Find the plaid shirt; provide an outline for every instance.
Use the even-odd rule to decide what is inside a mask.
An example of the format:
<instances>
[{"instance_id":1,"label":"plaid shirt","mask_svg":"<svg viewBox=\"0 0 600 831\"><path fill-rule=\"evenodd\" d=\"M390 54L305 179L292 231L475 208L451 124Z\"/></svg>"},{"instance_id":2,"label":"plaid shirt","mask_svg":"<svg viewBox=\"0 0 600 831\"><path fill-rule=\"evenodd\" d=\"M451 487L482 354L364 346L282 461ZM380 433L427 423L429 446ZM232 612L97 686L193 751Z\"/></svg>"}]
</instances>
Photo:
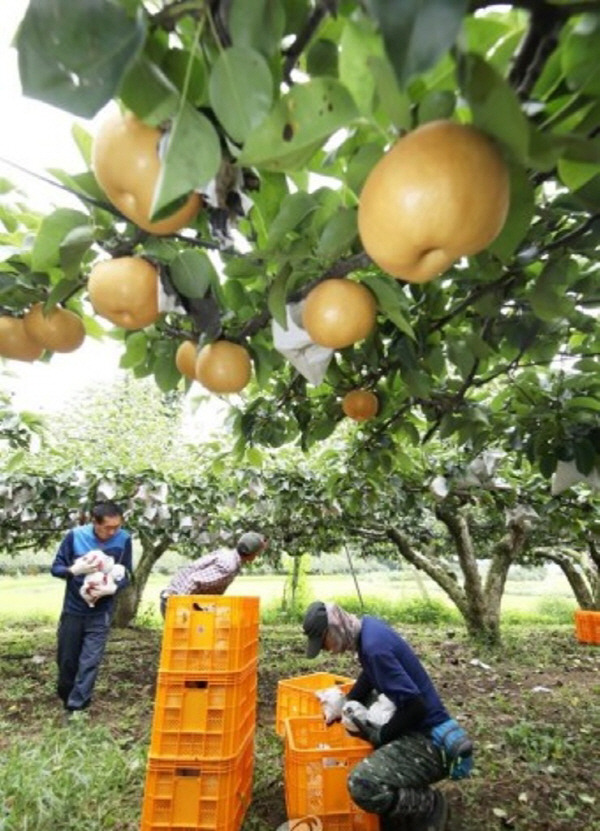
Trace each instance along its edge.
<instances>
[{"instance_id":1,"label":"plaid shirt","mask_svg":"<svg viewBox=\"0 0 600 831\"><path fill-rule=\"evenodd\" d=\"M181 568L175 575L163 593L164 595L223 594L242 568L242 558L235 549L218 549Z\"/></svg>"}]
</instances>

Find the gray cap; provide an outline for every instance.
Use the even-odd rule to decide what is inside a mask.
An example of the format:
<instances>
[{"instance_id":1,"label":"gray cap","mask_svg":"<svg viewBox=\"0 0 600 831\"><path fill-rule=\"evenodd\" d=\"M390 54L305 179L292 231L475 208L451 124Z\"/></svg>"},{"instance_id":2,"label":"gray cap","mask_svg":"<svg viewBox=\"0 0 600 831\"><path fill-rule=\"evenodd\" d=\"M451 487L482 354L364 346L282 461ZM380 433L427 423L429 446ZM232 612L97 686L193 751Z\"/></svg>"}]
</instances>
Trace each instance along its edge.
<instances>
[{"instance_id":1,"label":"gray cap","mask_svg":"<svg viewBox=\"0 0 600 831\"><path fill-rule=\"evenodd\" d=\"M303 629L308 638L307 650L306 654L308 658L315 658L320 651L323 645L324 639L328 626L328 620L326 606L322 601L316 601L311 603L306 612L303 623Z\"/></svg>"},{"instance_id":2,"label":"gray cap","mask_svg":"<svg viewBox=\"0 0 600 831\"><path fill-rule=\"evenodd\" d=\"M245 532L239 539L236 546L238 553L242 556L247 556L257 553L264 545L267 539L262 535L255 532Z\"/></svg>"}]
</instances>

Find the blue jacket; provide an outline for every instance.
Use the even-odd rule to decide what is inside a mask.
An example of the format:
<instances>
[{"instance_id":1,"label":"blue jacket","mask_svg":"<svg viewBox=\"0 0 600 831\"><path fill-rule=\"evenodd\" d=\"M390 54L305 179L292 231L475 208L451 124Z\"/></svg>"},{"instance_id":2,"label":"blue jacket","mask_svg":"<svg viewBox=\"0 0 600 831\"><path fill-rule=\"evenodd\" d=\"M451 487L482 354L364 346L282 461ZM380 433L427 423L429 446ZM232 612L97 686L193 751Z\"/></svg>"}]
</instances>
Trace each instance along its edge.
<instances>
[{"instance_id":1,"label":"blue jacket","mask_svg":"<svg viewBox=\"0 0 600 831\"><path fill-rule=\"evenodd\" d=\"M51 575L67 580L62 611L66 613L84 616L111 613L114 605L115 595L100 598L93 608L78 594L84 580L84 575L74 576L67 571L75 560L93 550L99 549L114 558L115 564L120 563L125 567L126 577L117 584L119 590L128 585L132 567L132 546L130 533L121 528L110 540L102 541L97 538L91 523L70 530L61 543L51 567Z\"/></svg>"},{"instance_id":2,"label":"blue jacket","mask_svg":"<svg viewBox=\"0 0 600 831\"><path fill-rule=\"evenodd\" d=\"M425 704L426 712L422 722L416 729L427 729L446 721L449 716L427 672L411 646L391 627L377 618L366 615L362 618L361 632L358 641L358 656L362 669L360 681L363 687L369 682L372 689L384 694L400 709L408 699L421 696Z\"/></svg>"}]
</instances>

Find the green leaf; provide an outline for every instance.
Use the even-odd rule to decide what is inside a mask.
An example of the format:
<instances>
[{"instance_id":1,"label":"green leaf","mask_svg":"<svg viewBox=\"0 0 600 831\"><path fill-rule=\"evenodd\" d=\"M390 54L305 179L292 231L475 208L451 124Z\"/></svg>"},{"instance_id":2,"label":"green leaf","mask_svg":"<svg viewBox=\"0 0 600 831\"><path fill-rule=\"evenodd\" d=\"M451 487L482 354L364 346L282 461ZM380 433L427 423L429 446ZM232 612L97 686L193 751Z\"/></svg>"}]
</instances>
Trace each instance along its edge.
<instances>
[{"instance_id":1,"label":"green leaf","mask_svg":"<svg viewBox=\"0 0 600 831\"><path fill-rule=\"evenodd\" d=\"M355 194L359 194L368 175L374 166L382 158L382 149L379 144L372 143L361 145L351 158L348 164L346 179L347 185Z\"/></svg>"},{"instance_id":2,"label":"green leaf","mask_svg":"<svg viewBox=\"0 0 600 831\"><path fill-rule=\"evenodd\" d=\"M279 52L285 28L286 18L285 10L279 0L254 0L250 3L245 0L234 0L228 12L228 26L234 46L245 46L256 50L267 57L271 57Z\"/></svg>"},{"instance_id":3,"label":"green leaf","mask_svg":"<svg viewBox=\"0 0 600 831\"><path fill-rule=\"evenodd\" d=\"M95 241L94 230L91 225L74 227L65 237L59 248L60 260L60 264L67 278L75 278L79 272L81 262L84 256L91 247Z\"/></svg>"},{"instance_id":4,"label":"green leaf","mask_svg":"<svg viewBox=\"0 0 600 831\"><path fill-rule=\"evenodd\" d=\"M546 453L538 457L538 464L540 471L545 478L550 478L556 469L557 463L557 459L554 453Z\"/></svg>"},{"instance_id":5,"label":"green leaf","mask_svg":"<svg viewBox=\"0 0 600 831\"><path fill-rule=\"evenodd\" d=\"M86 215L73 209L59 208L45 218L42 222L34 243L32 251L32 268L36 271L43 271L60 264L60 246L71 231L76 228L89 228L89 220Z\"/></svg>"},{"instance_id":6,"label":"green leaf","mask_svg":"<svg viewBox=\"0 0 600 831\"><path fill-rule=\"evenodd\" d=\"M262 166L272 170L293 170L300 169L320 145L335 132L342 127L348 126L358 115L355 104L347 90L336 79L320 78L293 87L279 102L263 122L251 132L247 139L239 159L240 164Z\"/></svg>"},{"instance_id":7,"label":"green leaf","mask_svg":"<svg viewBox=\"0 0 600 831\"><path fill-rule=\"evenodd\" d=\"M311 77L325 76L338 77L338 44L332 40L324 39L316 39L310 46L306 55L307 71Z\"/></svg>"},{"instance_id":8,"label":"green leaf","mask_svg":"<svg viewBox=\"0 0 600 831\"><path fill-rule=\"evenodd\" d=\"M167 392L176 388L179 382L181 377L175 365L173 355L161 354L154 359L153 366L154 377L157 385L163 392Z\"/></svg>"},{"instance_id":9,"label":"green leaf","mask_svg":"<svg viewBox=\"0 0 600 831\"><path fill-rule=\"evenodd\" d=\"M283 200L279 212L272 222L269 230L268 243L269 247L274 247L280 244L286 235L290 232L295 230L309 214L316 210L317 206L313 195L301 191L288 195Z\"/></svg>"},{"instance_id":10,"label":"green leaf","mask_svg":"<svg viewBox=\"0 0 600 831\"><path fill-rule=\"evenodd\" d=\"M267 299L268 308L274 320L285 329L287 326L287 315L286 306L289 280L292 275L290 267L284 267L274 280L270 287Z\"/></svg>"},{"instance_id":11,"label":"green leaf","mask_svg":"<svg viewBox=\"0 0 600 831\"><path fill-rule=\"evenodd\" d=\"M207 91L208 83L206 68L200 58L192 55L189 51L181 49L171 48L161 61L160 66L163 73L175 86L179 90L183 91L187 80L186 99L196 106L205 103L208 99Z\"/></svg>"},{"instance_id":12,"label":"green leaf","mask_svg":"<svg viewBox=\"0 0 600 831\"><path fill-rule=\"evenodd\" d=\"M60 280L60 281L54 285L45 302L45 308L50 309L61 303L68 298L74 295L77 291L81 289L82 285L80 281L71 279Z\"/></svg>"},{"instance_id":13,"label":"green leaf","mask_svg":"<svg viewBox=\"0 0 600 831\"><path fill-rule=\"evenodd\" d=\"M142 331L137 331L128 335L125 341L125 353L121 356L120 365L122 368L129 369L142 364L146 361L148 353L148 339L146 334Z\"/></svg>"},{"instance_id":14,"label":"green leaf","mask_svg":"<svg viewBox=\"0 0 600 831\"><path fill-rule=\"evenodd\" d=\"M377 299L380 311L384 314L396 325L398 329L415 341L415 334L410 324L404 315L406 299L399 281L372 275L367 275L361 281L372 290Z\"/></svg>"},{"instance_id":15,"label":"green leaf","mask_svg":"<svg viewBox=\"0 0 600 831\"><path fill-rule=\"evenodd\" d=\"M585 409L600 412L600 399L583 396L576 396L565 401L565 409Z\"/></svg>"},{"instance_id":16,"label":"green leaf","mask_svg":"<svg viewBox=\"0 0 600 831\"><path fill-rule=\"evenodd\" d=\"M473 120L475 125L498 139L510 149L518 161L524 163L528 160L529 137L529 124L522 111L519 99L506 80L488 63L478 55L470 54L465 57L461 67L461 75L463 91L473 113Z\"/></svg>"},{"instance_id":17,"label":"green leaf","mask_svg":"<svg viewBox=\"0 0 600 831\"><path fill-rule=\"evenodd\" d=\"M373 57L384 55L380 38L376 34L370 21L356 21L349 20L344 27L339 42L339 79L350 92L361 113L370 116L373 106L373 98L376 86L376 82L371 72L365 72L365 67ZM398 95L398 88L394 78L394 86Z\"/></svg>"},{"instance_id":18,"label":"green leaf","mask_svg":"<svg viewBox=\"0 0 600 831\"><path fill-rule=\"evenodd\" d=\"M139 9L134 20L119 5L109 0L88 0L84 3L77 3L70 0L31 0L16 36L20 77L24 94L82 117L91 118L116 95L122 76L143 45L146 34L143 9Z\"/></svg>"},{"instance_id":19,"label":"green leaf","mask_svg":"<svg viewBox=\"0 0 600 831\"><path fill-rule=\"evenodd\" d=\"M105 194L99 186L93 173L89 172L73 175L68 174L61 170L54 168L49 168L48 171L55 179L66 187L70 189L76 194L83 194L91 197L104 204L109 204Z\"/></svg>"},{"instance_id":20,"label":"green leaf","mask_svg":"<svg viewBox=\"0 0 600 831\"><path fill-rule=\"evenodd\" d=\"M419 105L418 114L419 112L418 120L420 124L440 119L448 119L453 115L456 104L456 98L455 93L449 90L433 90L427 93Z\"/></svg>"},{"instance_id":21,"label":"green leaf","mask_svg":"<svg viewBox=\"0 0 600 831\"><path fill-rule=\"evenodd\" d=\"M524 169L520 166L510 164L509 168L510 178L510 203L508 216L502 231L488 247L489 251L506 263L526 237L531 225L535 209L535 193L529 177Z\"/></svg>"},{"instance_id":22,"label":"green leaf","mask_svg":"<svg viewBox=\"0 0 600 831\"><path fill-rule=\"evenodd\" d=\"M264 455L257 447L252 446L246 450L245 457L249 465L257 468L261 468L263 463Z\"/></svg>"},{"instance_id":23,"label":"green leaf","mask_svg":"<svg viewBox=\"0 0 600 831\"><path fill-rule=\"evenodd\" d=\"M588 439L584 438L575 444L574 451L574 456L577 469L585 475L589 475L595 467L596 455L594 446Z\"/></svg>"},{"instance_id":24,"label":"green leaf","mask_svg":"<svg viewBox=\"0 0 600 831\"><path fill-rule=\"evenodd\" d=\"M401 367L401 376L413 396L420 398L426 398L430 395L431 389L431 385L429 377L425 373L409 367Z\"/></svg>"},{"instance_id":25,"label":"green leaf","mask_svg":"<svg viewBox=\"0 0 600 831\"><path fill-rule=\"evenodd\" d=\"M357 214L356 209L341 209L328 220L321 234L316 251L317 258L327 260L337 258L347 252L357 236Z\"/></svg>"},{"instance_id":26,"label":"green leaf","mask_svg":"<svg viewBox=\"0 0 600 831\"><path fill-rule=\"evenodd\" d=\"M157 184L151 211L151 219L181 197L187 196L191 191L204 187L214 178L219 168L221 157L219 138L213 126L207 118L193 109L189 104L185 103L172 124L168 138L166 152L162 160L161 171Z\"/></svg>"},{"instance_id":27,"label":"green leaf","mask_svg":"<svg viewBox=\"0 0 600 831\"><path fill-rule=\"evenodd\" d=\"M71 126L71 134L76 145L87 167L91 169L92 147L93 139L89 132L83 128L81 124L76 123Z\"/></svg>"},{"instance_id":28,"label":"green leaf","mask_svg":"<svg viewBox=\"0 0 600 831\"><path fill-rule=\"evenodd\" d=\"M465 379L473 369L475 358L470 348L464 340L449 340L447 344L447 348L449 360L456 366L462 378Z\"/></svg>"},{"instance_id":29,"label":"green leaf","mask_svg":"<svg viewBox=\"0 0 600 831\"><path fill-rule=\"evenodd\" d=\"M124 77L119 90L119 98L126 109L134 113L139 119L152 126L158 126L175 115L180 103L180 95L179 91L159 67L148 59L145 55L141 55L132 65Z\"/></svg>"},{"instance_id":30,"label":"green leaf","mask_svg":"<svg viewBox=\"0 0 600 831\"><path fill-rule=\"evenodd\" d=\"M563 259L558 261L551 261L540 273L530 294L529 298L533 312L540 320L551 321L560 317L567 316L573 309L573 303L565 294L565 288L568 264Z\"/></svg>"},{"instance_id":31,"label":"green leaf","mask_svg":"<svg viewBox=\"0 0 600 831\"><path fill-rule=\"evenodd\" d=\"M574 29L566 39L562 51L562 65L569 88L593 97L600 95L600 65L598 61L598 55L600 51L600 27L595 16L589 15Z\"/></svg>"},{"instance_id":32,"label":"green leaf","mask_svg":"<svg viewBox=\"0 0 600 831\"><path fill-rule=\"evenodd\" d=\"M392 68L386 58L371 57L368 62L368 66L375 80L377 93L381 107L391 121L397 128L410 129L412 116L412 103L410 97L403 91L399 87Z\"/></svg>"},{"instance_id":33,"label":"green leaf","mask_svg":"<svg viewBox=\"0 0 600 831\"><path fill-rule=\"evenodd\" d=\"M185 250L170 262L170 276L175 287L184 297L193 298L203 298L214 283L218 281L217 273L212 263L206 254L197 250Z\"/></svg>"},{"instance_id":34,"label":"green leaf","mask_svg":"<svg viewBox=\"0 0 600 831\"><path fill-rule=\"evenodd\" d=\"M217 117L231 138L236 142L243 143L252 130L262 122L272 106L274 86L271 72L267 63L260 53L247 47L234 46L223 50L213 65L209 82L210 103Z\"/></svg>"},{"instance_id":35,"label":"green leaf","mask_svg":"<svg viewBox=\"0 0 600 831\"><path fill-rule=\"evenodd\" d=\"M401 85L405 85L408 79L433 67L441 56L451 48L459 31L468 5L466 0L368 0L368 6L379 25L387 54Z\"/></svg>"}]
</instances>

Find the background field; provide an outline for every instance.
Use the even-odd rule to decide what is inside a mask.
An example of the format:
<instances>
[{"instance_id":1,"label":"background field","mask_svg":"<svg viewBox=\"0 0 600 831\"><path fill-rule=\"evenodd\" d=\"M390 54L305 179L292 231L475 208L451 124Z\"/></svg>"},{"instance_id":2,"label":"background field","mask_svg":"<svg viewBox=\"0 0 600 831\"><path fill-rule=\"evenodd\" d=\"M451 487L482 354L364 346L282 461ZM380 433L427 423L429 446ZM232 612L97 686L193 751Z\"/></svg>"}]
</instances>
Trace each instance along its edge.
<instances>
[{"instance_id":1,"label":"background field","mask_svg":"<svg viewBox=\"0 0 600 831\"><path fill-rule=\"evenodd\" d=\"M64 589L63 582L46 574L0 577L0 617L27 617L34 615L58 617ZM535 613L556 604L564 612L569 608L576 609L576 602L561 572L547 570L543 573L533 571L530 579L512 579L508 581L503 604L503 612ZM415 599L434 599L449 603L439 588L430 580L412 571L405 570L391 573L381 572L358 575L358 585L363 599L371 597L397 602ZM228 594L238 596L246 595L259 596L263 607L276 606L281 603L286 579L284 575L240 575L228 590ZM312 575L308 577L308 589L311 599L331 600L335 597L357 596L356 584L350 574L335 575ZM149 578L140 609L145 615L151 615L158 605L158 595L169 579L169 575L155 574Z\"/></svg>"}]
</instances>

